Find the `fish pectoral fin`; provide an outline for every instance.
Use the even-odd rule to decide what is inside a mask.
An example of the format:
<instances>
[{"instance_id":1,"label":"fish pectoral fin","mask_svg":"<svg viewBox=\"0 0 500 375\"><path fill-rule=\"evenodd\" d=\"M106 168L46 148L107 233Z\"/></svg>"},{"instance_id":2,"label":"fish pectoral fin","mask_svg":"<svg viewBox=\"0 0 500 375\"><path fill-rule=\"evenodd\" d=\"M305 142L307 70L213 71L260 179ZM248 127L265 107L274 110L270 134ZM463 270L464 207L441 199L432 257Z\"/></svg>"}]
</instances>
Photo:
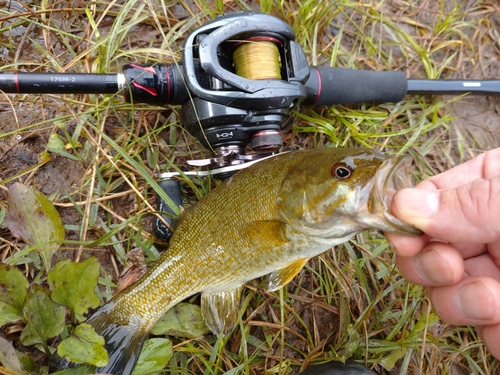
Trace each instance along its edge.
<instances>
[{"instance_id":1,"label":"fish pectoral fin","mask_svg":"<svg viewBox=\"0 0 500 375\"><path fill-rule=\"evenodd\" d=\"M281 288L291 281L299 272L302 269L309 259L310 258L303 258L294 261L279 269L271 273L269 278L268 291L275 291Z\"/></svg>"},{"instance_id":2,"label":"fish pectoral fin","mask_svg":"<svg viewBox=\"0 0 500 375\"><path fill-rule=\"evenodd\" d=\"M243 235L247 237L257 248L261 248L264 252L267 249L277 248L282 246L289 241L286 236L286 230L287 224L282 221L276 220L265 220L261 221L256 221L246 224L244 230Z\"/></svg>"},{"instance_id":3,"label":"fish pectoral fin","mask_svg":"<svg viewBox=\"0 0 500 375\"><path fill-rule=\"evenodd\" d=\"M214 334L218 335L221 333L227 334L231 332L236 322L238 313L243 286L239 286L239 287L212 292L203 292L201 295L201 306L202 314L207 325Z\"/></svg>"}]
</instances>

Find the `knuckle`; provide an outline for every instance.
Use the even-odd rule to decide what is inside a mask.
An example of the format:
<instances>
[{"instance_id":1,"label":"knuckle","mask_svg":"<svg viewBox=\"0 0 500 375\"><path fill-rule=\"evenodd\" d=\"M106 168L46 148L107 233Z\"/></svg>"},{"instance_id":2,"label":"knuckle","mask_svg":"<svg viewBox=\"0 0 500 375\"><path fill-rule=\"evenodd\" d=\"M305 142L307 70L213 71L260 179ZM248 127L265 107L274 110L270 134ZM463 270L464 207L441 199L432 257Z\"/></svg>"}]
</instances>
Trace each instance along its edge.
<instances>
[{"instance_id":1,"label":"knuckle","mask_svg":"<svg viewBox=\"0 0 500 375\"><path fill-rule=\"evenodd\" d=\"M455 201L457 211L462 213L463 218L466 222L474 227L479 228L485 232L485 241L488 237L492 241L500 238L500 225L497 224L500 220L500 178L492 179L480 179L475 181L456 190L456 197Z\"/></svg>"}]
</instances>

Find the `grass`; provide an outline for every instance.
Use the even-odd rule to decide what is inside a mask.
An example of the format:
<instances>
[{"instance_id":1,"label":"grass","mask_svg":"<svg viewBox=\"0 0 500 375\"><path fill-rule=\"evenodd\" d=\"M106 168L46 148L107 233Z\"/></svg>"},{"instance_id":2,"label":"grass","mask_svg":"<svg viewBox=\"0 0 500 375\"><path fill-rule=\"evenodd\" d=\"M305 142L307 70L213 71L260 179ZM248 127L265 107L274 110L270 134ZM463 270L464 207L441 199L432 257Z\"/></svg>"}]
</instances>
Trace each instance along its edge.
<instances>
[{"instance_id":1,"label":"grass","mask_svg":"<svg viewBox=\"0 0 500 375\"><path fill-rule=\"evenodd\" d=\"M183 40L189 31L225 11L259 9L286 20L292 25L311 64L375 70L404 70L410 78L497 78L488 74L496 71L487 56L496 52L495 14L499 14L494 1L409 1L261 1L259 5L243 2L203 1L171 3L149 0L141 2L126 0L122 2L39 2L29 9L17 1L13 9L0 8L0 70L99 72L118 71L125 62L172 62L180 59ZM446 325L434 315L424 288L408 284L395 269L395 257L380 233L365 233L311 261L284 291L267 293L259 280L250 282L244 293L238 328L222 342L209 335L196 340L174 338L174 355L167 368L173 373L282 374L295 373L313 363L354 358L381 373L453 373L498 374L498 362L489 355L472 328ZM186 160L207 157L207 151L179 125L177 109L123 103L119 97L94 95L0 95L1 110L12 114L0 122L0 158L12 161L12 150L36 156L32 161L0 166L0 206L5 206L5 190L14 180L34 185L47 194L61 213L68 234L62 257L81 259L96 254L101 262L101 298L107 300L132 248L142 248L149 262L157 258L160 250L151 232L151 218L157 186L153 178L157 173L184 168ZM483 100L445 97L408 97L398 104L365 104L316 108L299 106L283 128L285 148L360 145L389 152L410 154L416 161L415 176L419 180L457 164L493 145L468 129L459 117L468 115L458 108L467 100L493 113ZM20 263L20 269L33 279L38 274L36 254L23 253L24 245L5 230L0 231L0 260ZM183 178L187 203L194 203L216 184L212 180ZM63 186L51 187L47 170L55 165L67 174ZM55 134L64 147L46 149ZM44 357L31 350L32 357L45 367ZM4 330L16 343L16 335ZM29 144L31 148L19 148L19 144Z\"/></svg>"}]
</instances>

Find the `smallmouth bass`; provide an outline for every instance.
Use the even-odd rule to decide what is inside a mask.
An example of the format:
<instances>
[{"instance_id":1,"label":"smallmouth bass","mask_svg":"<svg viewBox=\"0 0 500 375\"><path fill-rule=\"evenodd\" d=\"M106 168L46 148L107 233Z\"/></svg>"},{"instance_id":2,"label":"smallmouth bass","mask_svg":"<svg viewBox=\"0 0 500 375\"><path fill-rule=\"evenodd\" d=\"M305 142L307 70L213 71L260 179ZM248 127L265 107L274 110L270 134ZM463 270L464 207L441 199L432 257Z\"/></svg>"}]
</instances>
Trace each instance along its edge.
<instances>
[{"instance_id":1,"label":"smallmouth bass","mask_svg":"<svg viewBox=\"0 0 500 375\"><path fill-rule=\"evenodd\" d=\"M183 213L179 219L169 247L158 261L140 280L117 295L87 320L105 340L110 363L96 372L125 375L131 374L147 334L162 315L179 302L196 293L201 293L201 308L208 326L216 334L230 332L236 320L242 287L250 280L269 274L269 290L277 290L287 284L302 268L308 260L348 240L358 232L369 229L415 235L420 234L418 230L400 221L390 213L390 201L397 190L411 186L410 159L390 157L376 151L361 148L345 149L324 148L283 153L259 162L241 171L223 183Z\"/></svg>"}]
</instances>

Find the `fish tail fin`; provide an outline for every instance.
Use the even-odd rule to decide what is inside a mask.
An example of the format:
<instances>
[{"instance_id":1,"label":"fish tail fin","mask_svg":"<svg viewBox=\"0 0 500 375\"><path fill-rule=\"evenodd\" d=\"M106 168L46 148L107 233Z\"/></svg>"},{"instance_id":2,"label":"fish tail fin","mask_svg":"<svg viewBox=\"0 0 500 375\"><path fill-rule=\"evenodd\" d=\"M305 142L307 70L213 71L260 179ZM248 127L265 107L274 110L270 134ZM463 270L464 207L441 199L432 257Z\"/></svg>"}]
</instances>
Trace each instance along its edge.
<instances>
[{"instance_id":1,"label":"fish tail fin","mask_svg":"<svg viewBox=\"0 0 500 375\"><path fill-rule=\"evenodd\" d=\"M131 322L121 325L117 323L112 308L113 304L108 303L96 311L86 322L94 328L95 332L104 338L105 342L104 346L108 353L109 360L108 365L96 369L96 374L128 375L132 374L134 368L148 334L148 331L138 324ZM62 358L50 362L58 368L67 368L74 367L74 364L69 362Z\"/></svg>"},{"instance_id":2,"label":"fish tail fin","mask_svg":"<svg viewBox=\"0 0 500 375\"><path fill-rule=\"evenodd\" d=\"M113 304L105 304L90 317L86 323L90 324L95 330L100 335L105 339L105 348L108 353L109 361L107 366L96 369L96 373L120 375L131 375L148 334L148 331L141 325L130 321L126 324L121 325L116 322L112 308Z\"/></svg>"}]
</instances>

